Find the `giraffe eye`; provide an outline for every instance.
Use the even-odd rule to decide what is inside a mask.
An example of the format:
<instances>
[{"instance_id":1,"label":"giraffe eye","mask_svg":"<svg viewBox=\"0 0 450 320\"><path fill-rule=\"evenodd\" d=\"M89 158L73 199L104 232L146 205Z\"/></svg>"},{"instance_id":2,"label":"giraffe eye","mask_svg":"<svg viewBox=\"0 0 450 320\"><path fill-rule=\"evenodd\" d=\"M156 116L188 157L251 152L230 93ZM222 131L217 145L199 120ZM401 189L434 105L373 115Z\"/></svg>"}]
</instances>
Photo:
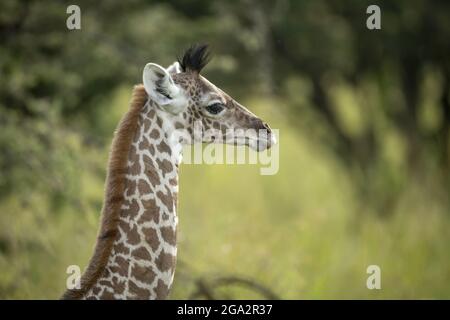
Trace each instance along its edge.
<instances>
[{"instance_id":1,"label":"giraffe eye","mask_svg":"<svg viewBox=\"0 0 450 320\"><path fill-rule=\"evenodd\" d=\"M216 115L218 114L225 108L223 104L219 103L213 103L215 104L208 105L206 108L207 111L212 114Z\"/></svg>"}]
</instances>

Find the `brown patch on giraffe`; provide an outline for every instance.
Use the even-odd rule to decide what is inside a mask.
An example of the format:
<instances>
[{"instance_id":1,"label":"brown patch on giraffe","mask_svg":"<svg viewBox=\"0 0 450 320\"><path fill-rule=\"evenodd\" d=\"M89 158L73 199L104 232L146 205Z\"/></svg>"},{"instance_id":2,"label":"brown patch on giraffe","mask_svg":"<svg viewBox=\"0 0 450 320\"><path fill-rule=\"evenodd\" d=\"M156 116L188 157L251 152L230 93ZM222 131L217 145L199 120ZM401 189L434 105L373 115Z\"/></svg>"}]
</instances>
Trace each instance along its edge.
<instances>
[{"instance_id":1,"label":"brown patch on giraffe","mask_svg":"<svg viewBox=\"0 0 450 320\"><path fill-rule=\"evenodd\" d=\"M130 249L127 247L122 243L116 243L114 246L114 252L120 254L128 255L130 253Z\"/></svg>"},{"instance_id":2,"label":"brown patch on giraffe","mask_svg":"<svg viewBox=\"0 0 450 320\"><path fill-rule=\"evenodd\" d=\"M99 299L104 300L112 300L116 299L114 297L114 293L112 293L106 290L104 290L102 294L99 298Z\"/></svg>"},{"instance_id":3,"label":"brown patch on giraffe","mask_svg":"<svg viewBox=\"0 0 450 320\"><path fill-rule=\"evenodd\" d=\"M171 227L161 227L160 230L163 240L169 244L175 246L176 244L176 231Z\"/></svg>"},{"instance_id":4,"label":"brown patch on giraffe","mask_svg":"<svg viewBox=\"0 0 450 320\"><path fill-rule=\"evenodd\" d=\"M93 287L92 292L94 295L98 295L99 294L101 290L99 286L98 285Z\"/></svg>"},{"instance_id":5,"label":"brown patch on giraffe","mask_svg":"<svg viewBox=\"0 0 450 320\"><path fill-rule=\"evenodd\" d=\"M157 258L156 257L155 263L159 270L164 272L170 270L174 265L174 264L176 257L170 254L163 251L161 251L161 252Z\"/></svg>"},{"instance_id":6,"label":"brown patch on giraffe","mask_svg":"<svg viewBox=\"0 0 450 320\"><path fill-rule=\"evenodd\" d=\"M154 199L148 199L150 200L146 200L142 201L144 207L144 211L140 218L139 217L138 223L141 224L145 222L148 222L153 220L155 223L159 223L160 215L160 211L159 206L158 208Z\"/></svg>"},{"instance_id":7,"label":"brown patch on giraffe","mask_svg":"<svg viewBox=\"0 0 450 320\"><path fill-rule=\"evenodd\" d=\"M155 147L152 145L150 145L149 151L152 156L156 155L155 154Z\"/></svg>"},{"instance_id":8,"label":"brown patch on giraffe","mask_svg":"<svg viewBox=\"0 0 450 320\"><path fill-rule=\"evenodd\" d=\"M150 185L143 179L139 179L138 182L138 190L140 195L146 195L152 192Z\"/></svg>"},{"instance_id":9,"label":"brown patch on giraffe","mask_svg":"<svg viewBox=\"0 0 450 320\"><path fill-rule=\"evenodd\" d=\"M100 280L99 283L99 285L104 286L111 286L112 283L108 280Z\"/></svg>"},{"instance_id":10,"label":"brown patch on giraffe","mask_svg":"<svg viewBox=\"0 0 450 320\"><path fill-rule=\"evenodd\" d=\"M159 138L160 137L160 133L156 128L152 130L150 134L150 138L154 139L155 140ZM158 119L160 119L159 117Z\"/></svg>"},{"instance_id":11,"label":"brown patch on giraffe","mask_svg":"<svg viewBox=\"0 0 450 320\"><path fill-rule=\"evenodd\" d=\"M180 122L177 121L174 126L176 128L174 129L180 130L178 129L183 129L184 127L184 125Z\"/></svg>"},{"instance_id":12,"label":"brown patch on giraffe","mask_svg":"<svg viewBox=\"0 0 450 320\"><path fill-rule=\"evenodd\" d=\"M147 175L152 185L155 186L160 184L160 178L158 172L157 172L155 167L150 166L146 166L145 172Z\"/></svg>"},{"instance_id":13,"label":"brown patch on giraffe","mask_svg":"<svg viewBox=\"0 0 450 320\"><path fill-rule=\"evenodd\" d=\"M141 167L138 159L136 158L137 159L132 160L132 165L130 167L130 173L131 175L135 176L139 175L141 171Z\"/></svg>"},{"instance_id":14,"label":"brown patch on giraffe","mask_svg":"<svg viewBox=\"0 0 450 320\"><path fill-rule=\"evenodd\" d=\"M150 167L154 167L155 165L153 159L148 156L144 154L143 156L143 160L144 164L149 166Z\"/></svg>"},{"instance_id":15,"label":"brown patch on giraffe","mask_svg":"<svg viewBox=\"0 0 450 320\"><path fill-rule=\"evenodd\" d=\"M145 236L145 239L152 249L154 251L156 251L158 248L160 244L159 237L158 239L157 231L153 228L142 228L142 230Z\"/></svg>"},{"instance_id":16,"label":"brown patch on giraffe","mask_svg":"<svg viewBox=\"0 0 450 320\"><path fill-rule=\"evenodd\" d=\"M111 273L111 272L108 267L106 267L103 272L102 274L102 278L109 278L109 277ZM99 285L98 283L97 286Z\"/></svg>"},{"instance_id":17,"label":"brown patch on giraffe","mask_svg":"<svg viewBox=\"0 0 450 320\"><path fill-rule=\"evenodd\" d=\"M128 180L127 183L127 190L126 195L129 197L135 194L136 190L136 182L131 180Z\"/></svg>"},{"instance_id":18,"label":"brown patch on giraffe","mask_svg":"<svg viewBox=\"0 0 450 320\"><path fill-rule=\"evenodd\" d=\"M109 272L114 274L116 273L120 275L125 277L128 276L129 262L128 260L120 256L116 256L114 261L115 265L109 267ZM98 283L102 284L103 281L110 283L109 281L102 280Z\"/></svg>"},{"instance_id":19,"label":"brown patch on giraffe","mask_svg":"<svg viewBox=\"0 0 450 320\"><path fill-rule=\"evenodd\" d=\"M126 239L127 243L132 244L130 245L135 245L139 244L140 240L140 236L139 235L137 226L135 224L131 224L131 227L128 222L120 221L119 226L120 229L127 235Z\"/></svg>"},{"instance_id":20,"label":"brown patch on giraffe","mask_svg":"<svg viewBox=\"0 0 450 320\"><path fill-rule=\"evenodd\" d=\"M173 208L173 203L174 205L172 194L166 185L165 189L167 194L162 193L164 192L158 191L156 194L157 196L166 207L170 210Z\"/></svg>"},{"instance_id":21,"label":"brown patch on giraffe","mask_svg":"<svg viewBox=\"0 0 450 320\"><path fill-rule=\"evenodd\" d=\"M121 216L125 218L126 217L127 217L131 218L135 216L139 210L139 206L137 201L136 199L132 199L131 202L129 202L127 203L129 207L128 209L123 209L120 215Z\"/></svg>"},{"instance_id":22,"label":"brown patch on giraffe","mask_svg":"<svg viewBox=\"0 0 450 320\"><path fill-rule=\"evenodd\" d=\"M171 178L173 179L169 179L169 184L173 186L179 185L178 184L177 179L175 178Z\"/></svg>"},{"instance_id":23,"label":"brown patch on giraffe","mask_svg":"<svg viewBox=\"0 0 450 320\"><path fill-rule=\"evenodd\" d=\"M148 132L150 129L151 125L151 121L149 119L145 119L143 120L144 122L144 132ZM156 111L152 110L150 110L154 112Z\"/></svg>"},{"instance_id":24,"label":"brown patch on giraffe","mask_svg":"<svg viewBox=\"0 0 450 320\"><path fill-rule=\"evenodd\" d=\"M152 283L154 280L156 275L154 271L150 267L146 267L135 264L131 272L132 276L138 280L144 283Z\"/></svg>"},{"instance_id":25,"label":"brown patch on giraffe","mask_svg":"<svg viewBox=\"0 0 450 320\"><path fill-rule=\"evenodd\" d=\"M135 155L136 153L136 149L134 145L132 145L131 144L130 149L129 153L131 159L132 155Z\"/></svg>"},{"instance_id":26,"label":"brown patch on giraffe","mask_svg":"<svg viewBox=\"0 0 450 320\"><path fill-rule=\"evenodd\" d=\"M142 150L148 150L150 145L147 139L144 137L142 141L139 144L139 149Z\"/></svg>"},{"instance_id":27,"label":"brown patch on giraffe","mask_svg":"<svg viewBox=\"0 0 450 320\"><path fill-rule=\"evenodd\" d=\"M173 167L171 162L166 159L161 160L157 159L156 161L160 170L162 171L164 177L167 173L169 173L173 171Z\"/></svg>"},{"instance_id":28,"label":"brown patch on giraffe","mask_svg":"<svg viewBox=\"0 0 450 320\"><path fill-rule=\"evenodd\" d=\"M141 288L134 283L133 281L129 281L128 284L128 286L129 292L135 295L136 295L135 299L141 299L146 300L150 299L150 291L144 288Z\"/></svg>"},{"instance_id":29,"label":"brown patch on giraffe","mask_svg":"<svg viewBox=\"0 0 450 320\"><path fill-rule=\"evenodd\" d=\"M138 260L143 260L147 261L151 260L151 256L147 249L144 247L138 247L140 248L136 249L132 252L132 256L136 258Z\"/></svg>"},{"instance_id":30,"label":"brown patch on giraffe","mask_svg":"<svg viewBox=\"0 0 450 320\"><path fill-rule=\"evenodd\" d=\"M157 115L156 120L157 126L160 128L162 128L162 123L163 123L161 118L158 116Z\"/></svg>"},{"instance_id":31,"label":"brown patch on giraffe","mask_svg":"<svg viewBox=\"0 0 450 320\"><path fill-rule=\"evenodd\" d=\"M171 150L170 148L165 141L161 141L157 146L158 151L162 153L166 153L170 155L171 155Z\"/></svg>"},{"instance_id":32,"label":"brown patch on giraffe","mask_svg":"<svg viewBox=\"0 0 450 320\"><path fill-rule=\"evenodd\" d=\"M145 172L147 175L150 181L153 186L158 185L160 184L160 180L158 172L156 170L154 162L151 158L145 155L144 156L143 158L145 167Z\"/></svg>"},{"instance_id":33,"label":"brown patch on giraffe","mask_svg":"<svg viewBox=\"0 0 450 320\"><path fill-rule=\"evenodd\" d=\"M138 121L140 113L148 98L143 85L138 85L134 87L129 111L122 118L118 126L113 140L110 154L106 181L106 185L101 225L98 238L93 255L81 279L81 289L69 289L63 294L62 299L79 299L86 295L89 289L93 286L104 270L111 252L115 237L114 231L117 229L118 222L118 218L121 212L121 206L123 201L111 201L123 195L125 188L127 162L131 147L131 143L138 130ZM101 237L106 234L114 234L114 237Z\"/></svg>"},{"instance_id":34,"label":"brown patch on giraffe","mask_svg":"<svg viewBox=\"0 0 450 320\"><path fill-rule=\"evenodd\" d=\"M160 279L159 279L156 287L155 288L155 292L157 297L166 297L168 295L169 291L169 290L168 286L164 284L164 282ZM158 299L160 298L156 298Z\"/></svg>"},{"instance_id":35,"label":"brown patch on giraffe","mask_svg":"<svg viewBox=\"0 0 450 320\"><path fill-rule=\"evenodd\" d=\"M112 284L116 293L118 294L122 294L125 290L125 281L121 280L116 276L115 275L112 279Z\"/></svg>"}]
</instances>

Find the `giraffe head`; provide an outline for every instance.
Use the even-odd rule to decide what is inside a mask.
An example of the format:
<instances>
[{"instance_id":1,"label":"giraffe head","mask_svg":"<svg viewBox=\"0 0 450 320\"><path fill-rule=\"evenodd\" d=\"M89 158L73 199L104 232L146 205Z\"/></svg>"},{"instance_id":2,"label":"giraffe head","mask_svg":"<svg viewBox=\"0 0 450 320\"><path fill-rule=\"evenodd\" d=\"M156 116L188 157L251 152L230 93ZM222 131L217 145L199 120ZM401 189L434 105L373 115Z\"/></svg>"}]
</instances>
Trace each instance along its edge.
<instances>
[{"instance_id":1,"label":"giraffe head","mask_svg":"<svg viewBox=\"0 0 450 320\"><path fill-rule=\"evenodd\" d=\"M260 151L271 147L276 141L271 129L266 123L213 84L200 74L201 71L209 61L209 53L206 45L195 45L188 49L180 60L175 62L166 69L154 63L150 63L145 66L143 74L143 81L146 92L164 113L178 132L184 132L182 143L204 142L227 143L237 145L246 145L255 150Z\"/></svg>"}]
</instances>

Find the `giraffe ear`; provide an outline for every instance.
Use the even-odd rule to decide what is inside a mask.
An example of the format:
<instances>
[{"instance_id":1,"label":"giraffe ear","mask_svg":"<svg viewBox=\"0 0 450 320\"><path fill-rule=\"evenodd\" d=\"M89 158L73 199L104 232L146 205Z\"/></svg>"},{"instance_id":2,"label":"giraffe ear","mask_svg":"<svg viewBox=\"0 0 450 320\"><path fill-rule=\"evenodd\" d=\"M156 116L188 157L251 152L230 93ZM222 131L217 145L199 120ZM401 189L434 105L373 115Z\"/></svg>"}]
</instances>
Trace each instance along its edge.
<instances>
[{"instance_id":1,"label":"giraffe ear","mask_svg":"<svg viewBox=\"0 0 450 320\"><path fill-rule=\"evenodd\" d=\"M171 76L167 70L157 64L149 63L144 67L143 74L143 81L144 87L149 97L164 109L172 113L177 113L183 110L187 104L187 99L184 94L184 90L175 84Z\"/></svg>"},{"instance_id":2,"label":"giraffe ear","mask_svg":"<svg viewBox=\"0 0 450 320\"><path fill-rule=\"evenodd\" d=\"M178 61L176 61L173 63L166 69L169 74L174 74L181 73L182 71L181 67Z\"/></svg>"}]
</instances>

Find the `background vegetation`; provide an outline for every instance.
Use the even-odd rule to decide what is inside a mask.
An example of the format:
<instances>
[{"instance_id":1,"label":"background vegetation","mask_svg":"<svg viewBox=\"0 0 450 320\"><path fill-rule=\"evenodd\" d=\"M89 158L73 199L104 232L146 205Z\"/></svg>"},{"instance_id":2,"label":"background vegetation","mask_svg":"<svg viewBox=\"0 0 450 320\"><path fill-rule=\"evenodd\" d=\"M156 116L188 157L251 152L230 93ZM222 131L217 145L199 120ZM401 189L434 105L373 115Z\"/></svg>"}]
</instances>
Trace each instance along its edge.
<instances>
[{"instance_id":1,"label":"background vegetation","mask_svg":"<svg viewBox=\"0 0 450 320\"><path fill-rule=\"evenodd\" d=\"M209 42L216 55L205 71L208 78L268 121L272 127L280 129L280 172L273 176L261 176L257 165L183 165L181 169L179 252L180 258L171 298L204 297L254 298L262 295L237 284L211 289L218 277L238 277L269 289L277 297L290 299L309 298L450 298L450 200L450 4L445 1L406 0L392 1L288 1L218 1L194 0L155 1L133 0L76 1L82 12L82 30L69 31L66 27L66 7L73 2L1 0L0 11L0 298L58 298L64 289L68 264L86 265L93 248L102 201L107 153L115 126L128 106L132 85L140 82L142 68L149 60L166 66L192 42ZM378 4L382 12L382 30L370 31L365 27L367 5ZM382 290L366 289L366 268L373 263L382 269Z\"/></svg>"}]
</instances>

